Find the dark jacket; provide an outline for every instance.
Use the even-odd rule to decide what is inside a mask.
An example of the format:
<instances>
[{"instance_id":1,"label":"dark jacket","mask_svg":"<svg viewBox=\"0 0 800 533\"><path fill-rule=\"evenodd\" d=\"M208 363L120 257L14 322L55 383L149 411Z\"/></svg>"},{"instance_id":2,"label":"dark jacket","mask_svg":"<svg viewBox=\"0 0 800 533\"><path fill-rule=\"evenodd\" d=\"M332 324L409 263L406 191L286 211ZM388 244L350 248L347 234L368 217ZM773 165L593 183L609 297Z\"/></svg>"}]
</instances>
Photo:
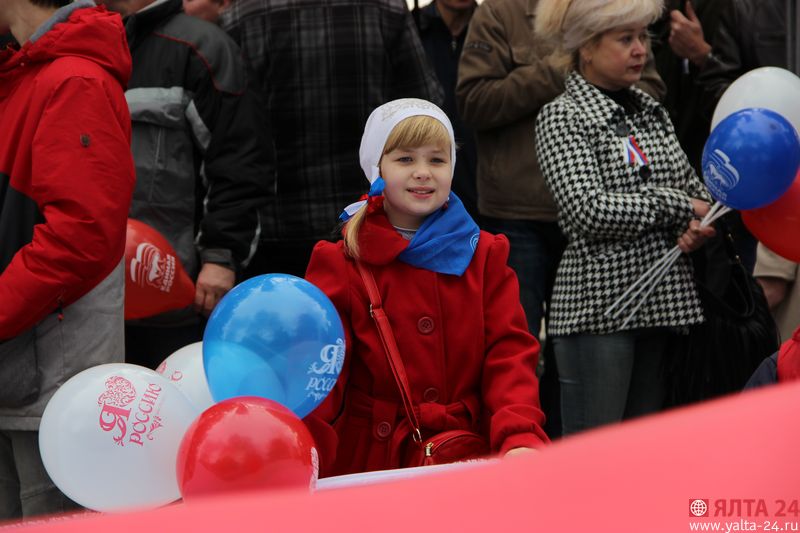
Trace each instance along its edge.
<instances>
[{"instance_id":1,"label":"dark jacket","mask_svg":"<svg viewBox=\"0 0 800 533\"><path fill-rule=\"evenodd\" d=\"M134 67L126 95L133 123L133 152L138 179L129 216L150 225L163 234L174 248L190 276L196 277L202 262L220 263L233 268L246 264L255 249L260 231L258 208L266 203L275 186L272 141L254 91L248 89L243 60L236 44L217 26L182 13L182 0L169 0L126 18L125 25Z\"/></svg>"},{"instance_id":2,"label":"dark jacket","mask_svg":"<svg viewBox=\"0 0 800 533\"><path fill-rule=\"evenodd\" d=\"M706 93L704 113L710 119L718 101L729 85L741 75L753 69L765 66L787 67L786 31L786 15L785 0L729 0L720 18L718 27L711 41L712 54L699 75L698 82L703 86Z\"/></svg>"},{"instance_id":3,"label":"dark jacket","mask_svg":"<svg viewBox=\"0 0 800 533\"><path fill-rule=\"evenodd\" d=\"M695 170L699 172L702 152L710 131L711 117L705 113L704 91L697 81L700 69L690 62L686 61L674 54L669 44L670 24L670 12L675 9L680 9L686 0L669 0L664 16L650 28L653 35L652 45L657 71L668 88L663 103L669 112L679 140ZM693 5L703 28L705 40L709 43L713 41L723 10L729 5L729 0L694 0Z\"/></svg>"},{"instance_id":4,"label":"dark jacket","mask_svg":"<svg viewBox=\"0 0 800 533\"><path fill-rule=\"evenodd\" d=\"M422 44L444 91L444 104L442 108L452 123L458 149L452 189L459 197L473 219L478 220L476 177L477 167L477 151L472 130L462 121L457 109L455 94L458 66L467 32L466 25L460 35L454 37L444 22L434 1L415 12Z\"/></svg>"},{"instance_id":5,"label":"dark jacket","mask_svg":"<svg viewBox=\"0 0 800 533\"><path fill-rule=\"evenodd\" d=\"M6 34L4 35L0 35L0 50L2 50L6 48L9 44L15 43L15 41L12 35L10 34Z\"/></svg>"},{"instance_id":6,"label":"dark jacket","mask_svg":"<svg viewBox=\"0 0 800 533\"><path fill-rule=\"evenodd\" d=\"M276 193L263 211L263 241L308 242L331 237L342 209L366 192L366 183L358 163L358 149L366 119L374 108L395 98L414 97L442 104L441 89L425 56L405 0L237 0L223 15L222 25L239 43L253 71L264 109L276 134L277 178Z\"/></svg>"}]
</instances>

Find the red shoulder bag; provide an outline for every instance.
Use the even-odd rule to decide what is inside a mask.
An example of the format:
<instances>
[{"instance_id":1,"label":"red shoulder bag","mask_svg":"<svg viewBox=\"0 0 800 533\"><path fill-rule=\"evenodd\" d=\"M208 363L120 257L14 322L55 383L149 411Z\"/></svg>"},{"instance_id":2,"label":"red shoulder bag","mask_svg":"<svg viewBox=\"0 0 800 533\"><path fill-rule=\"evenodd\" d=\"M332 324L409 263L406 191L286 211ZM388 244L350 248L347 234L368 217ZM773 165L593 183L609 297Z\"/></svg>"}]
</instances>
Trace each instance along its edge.
<instances>
[{"instance_id":1,"label":"red shoulder bag","mask_svg":"<svg viewBox=\"0 0 800 533\"><path fill-rule=\"evenodd\" d=\"M357 268L364 282L370 301L370 314L376 324L389 364L398 387L403 404L412 432L413 443L404 459L404 467L443 464L485 457L491 453L487 438L467 430L450 430L439 433L423 440L418 419L414 411L406 372L387 316L382 308L381 298L371 270L360 261L356 261Z\"/></svg>"}]
</instances>

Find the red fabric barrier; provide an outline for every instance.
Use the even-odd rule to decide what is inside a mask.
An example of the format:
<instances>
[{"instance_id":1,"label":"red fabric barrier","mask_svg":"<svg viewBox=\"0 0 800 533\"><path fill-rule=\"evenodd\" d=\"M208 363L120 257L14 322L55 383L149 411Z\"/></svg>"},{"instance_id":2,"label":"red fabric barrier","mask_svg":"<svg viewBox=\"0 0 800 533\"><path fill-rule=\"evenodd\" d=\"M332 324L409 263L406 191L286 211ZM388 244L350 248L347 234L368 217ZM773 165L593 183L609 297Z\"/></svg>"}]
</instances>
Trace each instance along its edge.
<instances>
[{"instance_id":1,"label":"red fabric barrier","mask_svg":"<svg viewBox=\"0 0 800 533\"><path fill-rule=\"evenodd\" d=\"M564 440L533 456L525 456L483 466L383 484L317 492L247 493L138 513L89 517L33 526L23 530L53 533L137 533L148 531L236 532L289 531L342 531L363 530L410 532L430 530L588 532L600 531L669 532L690 531L690 523L720 523L722 531L735 522L744 531L744 519L763 526L763 522L800 523L800 517L792 514L790 503L800 498L800 421L797 416L800 399L800 384L788 384L726 398L718 401L585 434ZM690 501L705 500L710 516L697 518L690 514Z\"/></svg>"}]
</instances>

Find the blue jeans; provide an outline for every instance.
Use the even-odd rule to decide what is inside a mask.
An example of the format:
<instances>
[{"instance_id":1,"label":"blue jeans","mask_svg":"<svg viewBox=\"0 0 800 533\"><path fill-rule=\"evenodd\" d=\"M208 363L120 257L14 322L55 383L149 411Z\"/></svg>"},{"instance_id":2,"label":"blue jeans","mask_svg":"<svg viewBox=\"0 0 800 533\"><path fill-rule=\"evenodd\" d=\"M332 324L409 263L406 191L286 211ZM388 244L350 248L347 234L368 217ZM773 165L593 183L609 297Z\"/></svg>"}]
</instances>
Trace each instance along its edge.
<instances>
[{"instance_id":1,"label":"blue jeans","mask_svg":"<svg viewBox=\"0 0 800 533\"><path fill-rule=\"evenodd\" d=\"M665 390L662 364L669 334L664 329L642 329L602 335L580 334L553 338L561 392L562 434L566 435L599 426L658 411L663 407Z\"/></svg>"},{"instance_id":2,"label":"blue jeans","mask_svg":"<svg viewBox=\"0 0 800 533\"><path fill-rule=\"evenodd\" d=\"M557 267L566 244L566 241L556 222L545 222L529 220L515 220L484 217L482 227L492 233L505 235L510 243L509 265L515 272L519 280L521 304L526 314L529 330L538 339L540 335L540 326L552 293Z\"/></svg>"}]
</instances>

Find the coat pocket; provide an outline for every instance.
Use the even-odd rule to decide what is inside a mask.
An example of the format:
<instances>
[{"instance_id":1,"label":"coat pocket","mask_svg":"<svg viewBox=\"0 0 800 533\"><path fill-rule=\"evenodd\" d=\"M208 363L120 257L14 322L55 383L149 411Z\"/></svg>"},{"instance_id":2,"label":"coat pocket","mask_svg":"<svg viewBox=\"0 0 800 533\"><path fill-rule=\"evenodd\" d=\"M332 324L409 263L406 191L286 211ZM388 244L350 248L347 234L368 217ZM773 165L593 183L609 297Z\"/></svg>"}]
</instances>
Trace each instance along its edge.
<instances>
[{"instance_id":1,"label":"coat pocket","mask_svg":"<svg viewBox=\"0 0 800 533\"><path fill-rule=\"evenodd\" d=\"M0 343L0 408L13 408L25 406L34 403L39 397L41 385L41 377L36 350L35 327L11 339Z\"/></svg>"}]
</instances>

